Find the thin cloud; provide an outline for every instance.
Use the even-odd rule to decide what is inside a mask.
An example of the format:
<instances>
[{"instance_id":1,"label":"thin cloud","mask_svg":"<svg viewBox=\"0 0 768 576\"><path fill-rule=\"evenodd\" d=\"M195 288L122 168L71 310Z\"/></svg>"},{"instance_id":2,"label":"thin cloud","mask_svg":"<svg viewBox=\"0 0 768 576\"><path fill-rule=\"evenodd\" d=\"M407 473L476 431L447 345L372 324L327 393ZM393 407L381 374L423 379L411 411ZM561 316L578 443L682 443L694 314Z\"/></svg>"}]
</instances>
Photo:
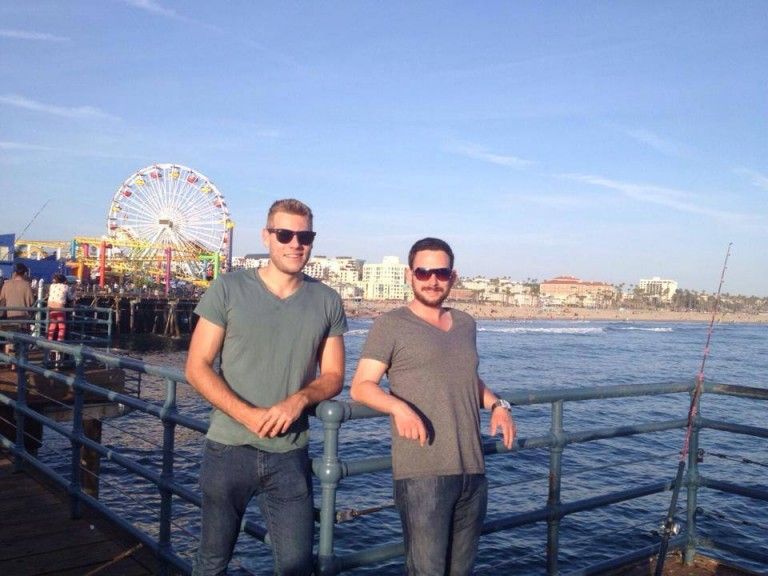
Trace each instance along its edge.
<instances>
[{"instance_id":1,"label":"thin cloud","mask_svg":"<svg viewBox=\"0 0 768 576\"><path fill-rule=\"evenodd\" d=\"M5 29L0 29L0 37L5 38L25 40L51 42L67 42L71 40L70 38L55 35L47 33L21 30Z\"/></svg>"},{"instance_id":2,"label":"thin cloud","mask_svg":"<svg viewBox=\"0 0 768 576\"><path fill-rule=\"evenodd\" d=\"M697 196L688 192L650 185L632 183L617 181L595 175L565 174L561 177L572 180L620 192L624 196L641 202L663 206L682 212L697 214L716 218L749 219L748 215L701 206L695 203Z\"/></svg>"},{"instance_id":3,"label":"thin cloud","mask_svg":"<svg viewBox=\"0 0 768 576\"><path fill-rule=\"evenodd\" d=\"M532 161L509 155L503 155L491 152L479 146L472 144L454 144L449 146L449 151L461 155L474 159L498 165L520 169L525 168L534 164Z\"/></svg>"},{"instance_id":4,"label":"thin cloud","mask_svg":"<svg viewBox=\"0 0 768 576\"><path fill-rule=\"evenodd\" d=\"M173 18L180 18L180 15L175 10L161 6L159 3L153 0L123 0L124 3L135 8L141 9L154 15L158 15Z\"/></svg>"},{"instance_id":5,"label":"thin cloud","mask_svg":"<svg viewBox=\"0 0 768 576\"><path fill-rule=\"evenodd\" d=\"M70 148L61 148L28 143L8 141L0 141L0 150L20 152L46 152L78 157L93 158L127 159L134 160L144 160L146 156L106 152L102 150L97 151L91 150L81 150Z\"/></svg>"},{"instance_id":6,"label":"thin cloud","mask_svg":"<svg viewBox=\"0 0 768 576\"><path fill-rule=\"evenodd\" d=\"M67 107L42 103L19 95L8 94L6 95L0 95L0 105L6 105L51 115L69 118L87 118L110 119L114 120L118 118L95 107L89 106Z\"/></svg>"},{"instance_id":7,"label":"thin cloud","mask_svg":"<svg viewBox=\"0 0 768 576\"><path fill-rule=\"evenodd\" d=\"M763 189L768 191L768 176L759 172L745 168L738 168L733 171L737 174L750 178L752 185Z\"/></svg>"},{"instance_id":8,"label":"thin cloud","mask_svg":"<svg viewBox=\"0 0 768 576\"><path fill-rule=\"evenodd\" d=\"M31 151L52 151L56 149L50 147L32 144L15 142L5 141L0 141L0 150L8 150Z\"/></svg>"},{"instance_id":9,"label":"thin cloud","mask_svg":"<svg viewBox=\"0 0 768 576\"><path fill-rule=\"evenodd\" d=\"M209 23L196 20L180 13L170 8L167 8L154 0L120 0L127 6L141 10L153 16L159 16L196 26L221 34L225 34L222 29Z\"/></svg>"},{"instance_id":10,"label":"thin cloud","mask_svg":"<svg viewBox=\"0 0 768 576\"><path fill-rule=\"evenodd\" d=\"M224 37L229 41L236 42L248 47L259 51L276 62L293 68L299 71L306 71L306 67L292 57L274 50L266 45L256 41L249 37L234 35L218 26L191 18L172 9L163 6L155 0L119 0L126 5L144 11L155 16L160 16L179 21L205 29Z\"/></svg>"},{"instance_id":11,"label":"thin cloud","mask_svg":"<svg viewBox=\"0 0 768 576\"><path fill-rule=\"evenodd\" d=\"M665 155L679 158L689 156L691 151L687 146L681 144L662 137L651 131L644 129L633 129L626 132L630 137L660 152Z\"/></svg>"}]
</instances>

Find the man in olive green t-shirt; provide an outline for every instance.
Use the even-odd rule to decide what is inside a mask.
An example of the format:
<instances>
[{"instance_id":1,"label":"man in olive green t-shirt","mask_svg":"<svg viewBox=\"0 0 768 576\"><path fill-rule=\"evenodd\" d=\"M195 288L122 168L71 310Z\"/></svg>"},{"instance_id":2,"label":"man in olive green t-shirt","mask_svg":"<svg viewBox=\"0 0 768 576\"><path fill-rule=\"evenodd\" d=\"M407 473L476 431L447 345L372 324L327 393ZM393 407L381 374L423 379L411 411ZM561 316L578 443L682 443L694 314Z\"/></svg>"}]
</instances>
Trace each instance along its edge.
<instances>
[{"instance_id":1,"label":"man in olive green t-shirt","mask_svg":"<svg viewBox=\"0 0 768 576\"><path fill-rule=\"evenodd\" d=\"M312 230L312 213L308 206L294 199L276 201L270 209L262 238L270 253L268 266L254 270L242 270L223 275L212 284L194 311L200 316L190 344L185 374L190 384L213 405L200 476L203 495L201 540L193 575L224 574L231 557L245 509L255 494L268 529L277 574L308 575L312 573L313 503L308 450L308 423L306 408L341 392L344 367L343 333L348 329L341 300L335 291L301 272L309 258L315 234ZM218 355L222 358L218 373L213 367Z\"/></svg>"}]
</instances>

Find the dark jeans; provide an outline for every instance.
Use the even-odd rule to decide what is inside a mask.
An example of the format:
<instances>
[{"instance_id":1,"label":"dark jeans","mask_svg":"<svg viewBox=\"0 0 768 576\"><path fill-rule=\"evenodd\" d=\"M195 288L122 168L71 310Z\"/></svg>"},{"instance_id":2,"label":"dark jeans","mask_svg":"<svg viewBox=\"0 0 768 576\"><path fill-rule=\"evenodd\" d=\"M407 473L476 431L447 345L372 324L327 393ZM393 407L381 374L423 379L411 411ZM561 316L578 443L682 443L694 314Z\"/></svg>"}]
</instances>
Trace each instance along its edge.
<instances>
[{"instance_id":1,"label":"dark jeans","mask_svg":"<svg viewBox=\"0 0 768 576\"><path fill-rule=\"evenodd\" d=\"M439 476L394 480L395 501L401 517L406 553L406 574L410 576L461 576L471 574L477 550L477 545L486 513L488 492L486 477L481 474Z\"/></svg>"},{"instance_id":2,"label":"dark jeans","mask_svg":"<svg viewBox=\"0 0 768 576\"><path fill-rule=\"evenodd\" d=\"M202 535L193 573L197 576L225 574L239 533L244 513L251 498L256 497L267 527L275 564L274 573L281 575L310 575L313 569L312 547L314 526L312 485L310 474L311 466L306 448L284 453L271 453L249 446L230 446L206 440L200 476L202 492Z\"/></svg>"}]
</instances>

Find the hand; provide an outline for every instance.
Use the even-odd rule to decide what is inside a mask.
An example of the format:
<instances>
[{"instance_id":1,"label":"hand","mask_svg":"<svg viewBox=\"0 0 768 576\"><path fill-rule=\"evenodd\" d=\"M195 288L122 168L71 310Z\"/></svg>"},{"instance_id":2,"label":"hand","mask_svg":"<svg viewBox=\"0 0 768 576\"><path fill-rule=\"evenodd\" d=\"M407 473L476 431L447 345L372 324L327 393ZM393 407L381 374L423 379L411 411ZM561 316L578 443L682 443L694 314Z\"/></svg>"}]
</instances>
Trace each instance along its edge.
<instances>
[{"instance_id":1,"label":"hand","mask_svg":"<svg viewBox=\"0 0 768 576\"><path fill-rule=\"evenodd\" d=\"M501 429L503 440L503 444L507 449L511 449L513 443L516 436L516 425L509 410L500 407L492 410L490 424L490 432L493 437Z\"/></svg>"},{"instance_id":2,"label":"hand","mask_svg":"<svg viewBox=\"0 0 768 576\"><path fill-rule=\"evenodd\" d=\"M428 437L426 426L419 415L404 402L400 402L392 409L391 413L394 418L396 430L401 437L418 441L422 447L426 444Z\"/></svg>"},{"instance_id":3,"label":"hand","mask_svg":"<svg viewBox=\"0 0 768 576\"><path fill-rule=\"evenodd\" d=\"M293 395L268 408L254 408L254 419L245 425L258 436L262 438L273 438L287 431L290 427L301 415L306 404L299 396Z\"/></svg>"}]
</instances>

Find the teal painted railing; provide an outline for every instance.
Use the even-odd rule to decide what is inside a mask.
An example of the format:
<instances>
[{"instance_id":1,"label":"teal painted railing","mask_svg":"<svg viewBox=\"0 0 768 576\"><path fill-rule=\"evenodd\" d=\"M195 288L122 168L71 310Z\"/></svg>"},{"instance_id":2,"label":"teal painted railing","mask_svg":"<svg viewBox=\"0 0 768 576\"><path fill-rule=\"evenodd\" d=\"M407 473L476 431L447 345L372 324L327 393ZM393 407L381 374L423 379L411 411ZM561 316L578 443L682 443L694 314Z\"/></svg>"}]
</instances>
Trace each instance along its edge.
<instances>
[{"instance_id":1,"label":"teal painted railing","mask_svg":"<svg viewBox=\"0 0 768 576\"><path fill-rule=\"evenodd\" d=\"M86 306L76 306L64 308L58 308L54 310L66 312L66 323L67 329L66 342L70 344L85 344L93 347L106 348L111 347L114 321L114 309ZM48 329L50 308L46 307L42 301L38 301L35 306L27 308L21 307L0 307L0 330L5 330L8 325L20 325L25 327L31 335L45 337ZM23 318L5 318L7 311L23 312L27 316Z\"/></svg>"},{"instance_id":2,"label":"teal painted railing","mask_svg":"<svg viewBox=\"0 0 768 576\"><path fill-rule=\"evenodd\" d=\"M172 499L176 497L199 508L201 495L178 481L174 463L174 440L179 427L203 434L208 424L177 411L177 388L185 379L179 370L162 367L80 346L63 345L30 336L0 331L0 340L13 340L16 352L11 356L0 353L0 361L15 364L18 390L15 395L0 393L0 404L13 408L17 438L0 437L1 444L12 452L19 466L32 466L65 488L71 497L73 516L79 515L81 502L95 508L152 550L158 558L161 573L178 572L186 574L191 571L190 557L180 555L173 545L172 530L174 523ZM695 382L685 382L548 390L522 391L503 396L515 406L549 405L550 424L548 433L517 439L510 454L500 442L487 442L483 448L488 459L515 457L513 453L536 449L549 450L549 485L547 498L534 510L488 519L484 527L484 535L546 522L546 572L552 575L561 574L560 522L564 517L671 490L672 479L567 502L562 501L563 455L570 447L600 440L633 436L684 428L686 418L646 422L568 432L564 426L564 408L574 402L690 393ZM339 555L334 548L338 522L355 514L337 508L337 492L348 477L390 470L391 460L388 453L359 459L345 459L339 452L339 436L348 422L383 416L354 402L326 401L317 406L316 417L323 423L322 454L313 460L313 469L321 484L317 574L328 575L383 562L402 556L402 543L396 541ZM700 429L708 429L768 439L768 428L697 417L695 425L686 480L687 496L684 530L671 541L670 549L682 549L689 562L699 547L719 549L739 557L768 565L768 553L697 536L697 504L702 488L768 502L768 491L763 487L707 478L700 475L697 456ZM125 446L105 446L83 434L83 418L86 394L141 412L163 422L160 471L129 456ZM81 447L88 448L140 479L152 482L160 496L157 531L131 523L118 511L82 490ZM26 373L30 371L53 379L74 392L71 428L30 407L26 400ZM95 364L121 369L127 372L158 377L164 382L164 401L154 403L130 394L104 389L89 383L87 366ZM31 419L67 438L71 447L70 474L60 474L24 447L24 419ZM76 368L71 374L54 371L28 357L30 349L57 350L71 358ZM658 549L657 545L640 548L569 574L595 574L651 555ZM704 385L707 394L734 396L757 402L768 401L768 389L708 383ZM268 535L263 527L247 521L242 530L268 544Z\"/></svg>"}]
</instances>

